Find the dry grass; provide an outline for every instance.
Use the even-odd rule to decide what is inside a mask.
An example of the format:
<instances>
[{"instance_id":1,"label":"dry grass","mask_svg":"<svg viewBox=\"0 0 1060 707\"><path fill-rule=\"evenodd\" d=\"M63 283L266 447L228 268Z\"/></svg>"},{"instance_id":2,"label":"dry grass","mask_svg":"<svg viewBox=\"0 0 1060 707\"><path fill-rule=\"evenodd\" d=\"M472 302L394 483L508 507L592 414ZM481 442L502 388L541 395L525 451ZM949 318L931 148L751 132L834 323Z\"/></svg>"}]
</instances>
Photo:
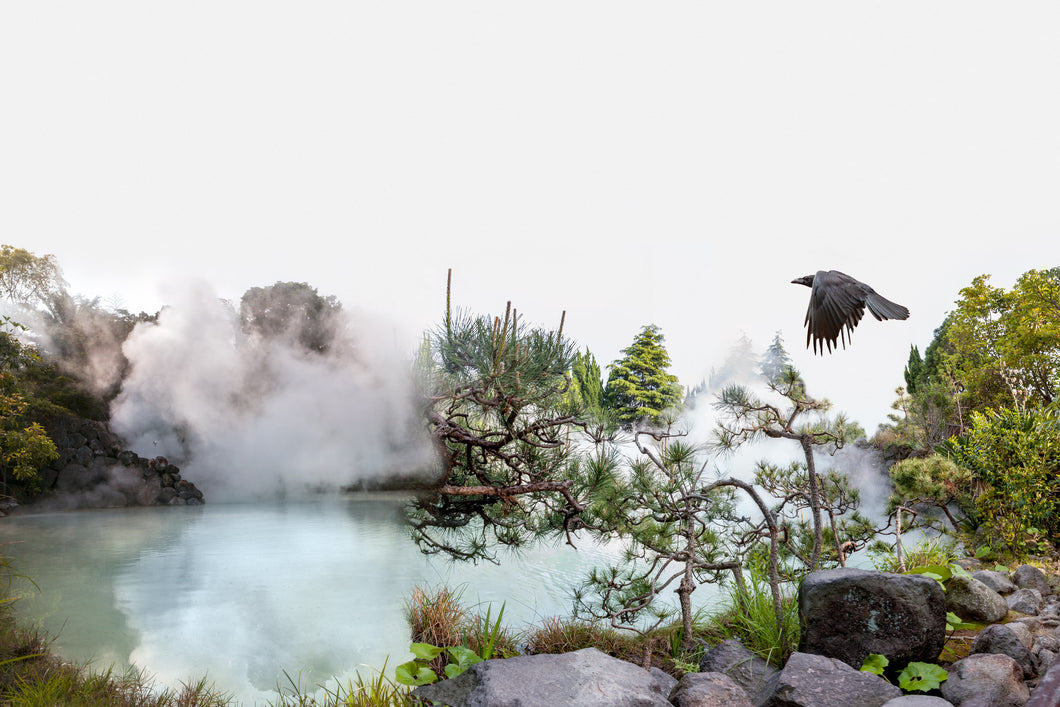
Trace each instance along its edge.
<instances>
[{"instance_id":1,"label":"dry grass","mask_svg":"<svg viewBox=\"0 0 1060 707\"><path fill-rule=\"evenodd\" d=\"M461 592L445 586L435 589L415 587L405 604L405 615L410 627L412 641L443 647L461 645L461 628L465 623L467 612L460 602Z\"/></svg>"},{"instance_id":2,"label":"dry grass","mask_svg":"<svg viewBox=\"0 0 1060 707\"><path fill-rule=\"evenodd\" d=\"M643 661L648 640L652 642L652 665L668 670L673 666L667 651L669 647L666 629L659 629L648 638L571 618L548 617L542 620L539 626L528 630L523 637L527 654L556 654L594 647L608 655L640 665Z\"/></svg>"},{"instance_id":3,"label":"dry grass","mask_svg":"<svg viewBox=\"0 0 1060 707\"><path fill-rule=\"evenodd\" d=\"M553 617L548 617L543 620L539 626L527 632L524 637L527 652L534 654L558 654L582 649L587 647L600 645L603 631L591 624Z\"/></svg>"}]
</instances>

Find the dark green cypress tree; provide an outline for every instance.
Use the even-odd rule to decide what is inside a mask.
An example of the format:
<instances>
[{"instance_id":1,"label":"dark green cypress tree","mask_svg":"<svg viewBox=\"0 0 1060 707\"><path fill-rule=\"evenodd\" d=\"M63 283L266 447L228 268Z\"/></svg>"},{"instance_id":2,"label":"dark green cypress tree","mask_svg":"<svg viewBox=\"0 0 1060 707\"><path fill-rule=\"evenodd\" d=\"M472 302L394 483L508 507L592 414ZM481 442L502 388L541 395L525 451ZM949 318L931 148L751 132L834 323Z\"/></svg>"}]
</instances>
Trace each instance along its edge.
<instances>
[{"instance_id":1,"label":"dark green cypress tree","mask_svg":"<svg viewBox=\"0 0 1060 707\"><path fill-rule=\"evenodd\" d=\"M604 407L604 388L601 369L593 354L586 348L584 353L576 354L572 367L571 399L587 416L598 416Z\"/></svg>"},{"instance_id":2,"label":"dark green cypress tree","mask_svg":"<svg viewBox=\"0 0 1060 707\"><path fill-rule=\"evenodd\" d=\"M923 373L924 362L917 347L914 344L911 348L909 358L904 373L907 391L911 394L917 392L917 385L921 380Z\"/></svg>"}]
</instances>

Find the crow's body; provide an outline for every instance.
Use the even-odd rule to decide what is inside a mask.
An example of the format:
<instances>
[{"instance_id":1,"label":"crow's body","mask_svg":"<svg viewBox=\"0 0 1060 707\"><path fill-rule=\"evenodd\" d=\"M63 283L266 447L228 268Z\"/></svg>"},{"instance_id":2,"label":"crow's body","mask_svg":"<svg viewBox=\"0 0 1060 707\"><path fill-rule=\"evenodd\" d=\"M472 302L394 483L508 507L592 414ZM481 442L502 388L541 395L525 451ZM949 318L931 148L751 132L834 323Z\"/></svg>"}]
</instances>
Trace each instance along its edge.
<instances>
[{"instance_id":1,"label":"crow's body","mask_svg":"<svg viewBox=\"0 0 1060 707\"><path fill-rule=\"evenodd\" d=\"M812 339L814 352L823 354L826 346L829 354L839 341L845 348L854 328L862 318L866 307L877 320L897 319L902 320L909 318L909 310L905 307L890 301L878 294L869 286L839 271L829 270L795 279L791 283L806 285L812 289L805 321L807 329L807 347L809 348Z\"/></svg>"}]
</instances>

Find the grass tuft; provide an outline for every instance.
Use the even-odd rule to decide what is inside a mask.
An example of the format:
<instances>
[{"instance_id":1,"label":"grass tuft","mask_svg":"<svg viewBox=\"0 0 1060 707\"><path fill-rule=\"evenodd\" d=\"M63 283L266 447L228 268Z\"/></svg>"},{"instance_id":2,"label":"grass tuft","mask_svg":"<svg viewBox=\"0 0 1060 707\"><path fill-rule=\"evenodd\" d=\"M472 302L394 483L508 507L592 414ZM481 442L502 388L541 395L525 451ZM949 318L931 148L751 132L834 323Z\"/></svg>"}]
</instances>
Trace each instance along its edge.
<instances>
[{"instance_id":1,"label":"grass tuft","mask_svg":"<svg viewBox=\"0 0 1060 707\"><path fill-rule=\"evenodd\" d=\"M462 591L445 586L434 589L416 586L405 604L405 615L410 627L412 641L426 643L442 647L461 645L461 628L465 622L467 612L460 602Z\"/></svg>"},{"instance_id":2,"label":"grass tuft","mask_svg":"<svg viewBox=\"0 0 1060 707\"><path fill-rule=\"evenodd\" d=\"M745 647L777 667L792 653L797 650L800 634L797 605L795 596L782 596L783 622L778 626L774 611L772 594L768 582L753 575L743 589L734 584L729 587L729 608L713 619L722 628L722 632L739 639Z\"/></svg>"},{"instance_id":3,"label":"grass tuft","mask_svg":"<svg viewBox=\"0 0 1060 707\"><path fill-rule=\"evenodd\" d=\"M903 561L907 572L917 568L949 564L953 559L959 556L954 543L940 536L927 540L923 540L903 548ZM896 573L900 571L898 558L893 548L870 550L873 566L880 571Z\"/></svg>"}]
</instances>

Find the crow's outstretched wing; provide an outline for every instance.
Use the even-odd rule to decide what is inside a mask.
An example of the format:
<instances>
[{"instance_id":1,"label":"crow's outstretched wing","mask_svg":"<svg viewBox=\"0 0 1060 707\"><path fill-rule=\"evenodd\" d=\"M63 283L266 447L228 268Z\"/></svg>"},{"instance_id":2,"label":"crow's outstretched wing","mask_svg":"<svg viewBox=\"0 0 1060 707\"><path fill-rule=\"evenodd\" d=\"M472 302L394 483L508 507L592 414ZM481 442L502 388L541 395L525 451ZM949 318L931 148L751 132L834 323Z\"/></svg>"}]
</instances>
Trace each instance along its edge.
<instances>
[{"instance_id":1,"label":"crow's outstretched wing","mask_svg":"<svg viewBox=\"0 0 1060 707\"><path fill-rule=\"evenodd\" d=\"M863 287L868 288L855 279L843 273L834 271L819 271L815 274L805 321L807 328L807 346L809 347L812 339L814 352L823 354L826 346L829 353L841 342L844 349L854 328L863 317L866 302Z\"/></svg>"}]
</instances>

